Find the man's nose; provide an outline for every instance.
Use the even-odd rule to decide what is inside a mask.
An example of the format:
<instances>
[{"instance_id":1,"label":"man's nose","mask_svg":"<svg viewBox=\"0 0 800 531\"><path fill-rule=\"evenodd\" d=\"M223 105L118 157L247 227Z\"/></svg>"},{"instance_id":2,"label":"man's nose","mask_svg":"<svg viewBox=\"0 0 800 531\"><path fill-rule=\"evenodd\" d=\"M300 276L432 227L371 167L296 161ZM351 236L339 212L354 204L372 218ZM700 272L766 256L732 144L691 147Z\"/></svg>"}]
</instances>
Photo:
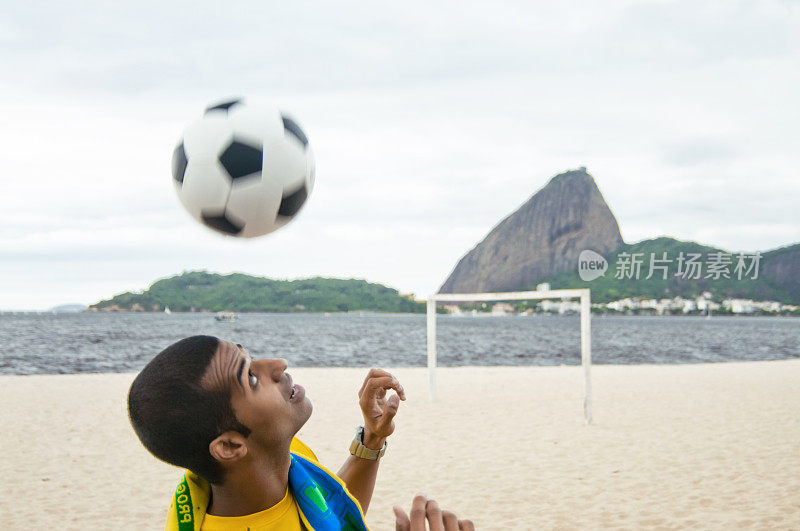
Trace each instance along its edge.
<instances>
[{"instance_id":1,"label":"man's nose","mask_svg":"<svg viewBox=\"0 0 800 531\"><path fill-rule=\"evenodd\" d=\"M272 359L264 359L256 362L264 368L275 382L280 382L284 373L288 366L288 361L283 358L276 358Z\"/></svg>"}]
</instances>

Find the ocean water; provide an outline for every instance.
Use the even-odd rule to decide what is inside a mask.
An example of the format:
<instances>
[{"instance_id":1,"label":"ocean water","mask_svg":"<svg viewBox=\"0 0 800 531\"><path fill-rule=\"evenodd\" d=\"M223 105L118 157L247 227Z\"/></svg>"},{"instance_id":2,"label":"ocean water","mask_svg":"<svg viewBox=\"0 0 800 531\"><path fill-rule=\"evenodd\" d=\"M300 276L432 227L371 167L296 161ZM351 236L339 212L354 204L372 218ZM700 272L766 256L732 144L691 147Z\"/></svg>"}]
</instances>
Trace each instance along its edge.
<instances>
[{"instance_id":1,"label":"ocean water","mask_svg":"<svg viewBox=\"0 0 800 531\"><path fill-rule=\"evenodd\" d=\"M137 371L164 347L181 338L196 334L210 334L245 345L254 357L285 357L292 366L426 366L426 334L425 315L379 314L241 314L236 322L216 322L211 314L132 314L88 313L70 314L4 313L0 315L0 374L27 374ZM800 318L673 317L593 316L592 321L593 362L598 364L691 363L800 358ZM577 315L522 317L458 317L439 315L438 320L438 361L440 366L498 365L572 365L580 363L579 319Z\"/></svg>"}]
</instances>

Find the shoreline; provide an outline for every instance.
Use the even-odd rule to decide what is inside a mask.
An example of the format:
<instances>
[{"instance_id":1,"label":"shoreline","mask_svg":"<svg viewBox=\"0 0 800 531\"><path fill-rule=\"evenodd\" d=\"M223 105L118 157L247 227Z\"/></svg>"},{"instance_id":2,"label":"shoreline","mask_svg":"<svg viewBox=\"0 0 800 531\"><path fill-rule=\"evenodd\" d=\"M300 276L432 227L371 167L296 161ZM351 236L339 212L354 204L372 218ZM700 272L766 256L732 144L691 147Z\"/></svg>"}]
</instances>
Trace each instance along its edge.
<instances>
[{"instance_id":1,"label":"shoreline","mask_svg":"<svg viewBox=\"0 0 800 531\"><path fill-rule=\"evenodd\" d=\"M604 318L608 317L663 318L693 318L697 319L740 318L748 319L759 318L779 318L800 319L800 314L740 313L715 313L710 317L704 314L689 314L675 313L665 314L606 312L597 311L593 309L591 313L592 317ZM214 316L218 311L172 311L168 314L162 311L114 310L85 310L77 312L42 310L0 310L0 315L77 315L91 314L110 315L127 315L131 314L152 315L203 315ZM315 312L308 311L282 312L256 311L233 311L237 315L325 315L382 316L386 315L397 316L424 316L426 312L384 312L369 310ZM437 313L437 317L465 319L475 318L558 317L579 317L579 312L566 312L562 314L555 312L542 312L530 314L518 313L497 315L490 312L480 312L474 315L466 312L462 314Z\"/></svg>"},{"instance_id":2,"label":"shoreline","mask_svg":"<svg viewBox=\"0 0 800 531\"><path fill-rule=\"evenodd\" d=\"M723 366L733 364L752 364L800 361L799 357L773 359L753 360L705 361L690 362L682 361L678 362L658 363L649 362L622 364L618 363L607 363L592 361L591 367L614 367L621 368L644 367ZM561 368L566 369L577 369L582 367L581 362L571 364L535 364L521 365L461 365L455 366L437 365L436 370L449 370L472 369L479 370L490 369L518 369L522 370L533 369ZM6 373L0 372L0 378L17 377L89 376L120 375L135 376L139 371L115 371L101 372L85 371L87 372L51 373ZM320 366L292 365L289 370L369 370L370 365L337 366ZM416 365L412 366L395 365L392 370L421 370L428 371L428 367Z\"/></svg>"}]
</instances>

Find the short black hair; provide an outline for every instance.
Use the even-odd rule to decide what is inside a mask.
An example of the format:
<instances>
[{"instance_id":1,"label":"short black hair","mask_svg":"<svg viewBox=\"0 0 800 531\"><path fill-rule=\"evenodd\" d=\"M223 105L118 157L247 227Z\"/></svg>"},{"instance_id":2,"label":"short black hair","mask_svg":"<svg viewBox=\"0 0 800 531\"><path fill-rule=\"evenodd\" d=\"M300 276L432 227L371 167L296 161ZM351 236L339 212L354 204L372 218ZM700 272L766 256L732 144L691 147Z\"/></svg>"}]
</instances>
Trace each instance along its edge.
<instances>
[{"instance_id":1,"label":"short black hair","mask_svg":"<svg viewBox=\"0 0 800 531\"><path fill-rule=\"evenodd\" d=\"M209 443L226 431L237 431L247 438L251 430L237 420L231 404L229 391L211 391L201 386L201 380L218 349L219 339L212 336L197 335L183 339L169 346L153 358L136 377L131 386L128 396L128 412L131 423L138 437L147 450L159 459L176 466L188 469L212 483L220 483L223 478L223 469L209 452Z\"/></svg>"}]
</instances>

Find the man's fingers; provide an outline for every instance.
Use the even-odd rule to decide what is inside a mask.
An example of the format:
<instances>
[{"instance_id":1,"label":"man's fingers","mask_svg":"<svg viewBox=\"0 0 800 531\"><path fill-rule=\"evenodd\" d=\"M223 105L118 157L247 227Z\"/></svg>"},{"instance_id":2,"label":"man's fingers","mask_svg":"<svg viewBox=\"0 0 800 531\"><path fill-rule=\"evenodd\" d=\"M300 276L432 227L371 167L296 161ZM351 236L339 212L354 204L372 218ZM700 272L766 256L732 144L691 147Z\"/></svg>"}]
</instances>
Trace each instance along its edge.
<instances>
[{"instance_id":1,"label":"man's fingers","mask_svg":"<svg viewBox=\"0 0 800 531\"><path fill-rule=\"evenodd\" d=\"M386 388L393 388L396 381L392 376L385 376L383 377L371 378L367 380L365 390L359 394L359 400L362 410L372 407L375 398L382 398L379 394L379 390L382 390Z\"/></svg>"},{"instance_id":2,"label":"man's fingers","mask_svg":"<svg viewBox=\"0 0 800 531\"><path fill-rule=\"evenodd\" d=\"M440 508L436 501L430 500L423 494L417 494L412 502L410 521L405 512L398 505L393 507L396 519L396 531L431 531L474 531L474 524L469 520L459 520L454 513Z\"/></svg>"},{"instance_id":3,"label":"man's fingers","mask_svg":"<svg viewBox=\"0 0 800 531\"><path fill-rule=\"evenodd\" d=\"M359 395L359 400L360 404L365 405L369 404L373 398L384 398L387 389L394 389L403 400L405 392L397 379L392 376L385 376L383 377L372 378L367 381L365 389Z\"/></svg>"},{"instance_id":4,"label":"man's fingers","mask_svg":"<svg viewBox=\"0 0 800 531\"><path fill-rule=\"evenodd\" d=\"M392 395L387 399L386 404L384 408L384 414L388 415L393 417L396 414L399 407L400 400L397 395Z\"/></svg>"},{"instance_id":5,"label":"man's fingers","mask_svg":"<svg viewBox=\"0 0 800 531\"><path fill-rule=\"evenodd\" d=\"M426 507L426 514L430 531L445 531L445 529L442 517L442 512L438 504L433 500L428 500Z\"/></svg>"},{"instance_id":6,"label":"man's fingers","mask_svg":"<svg viewBox=\"0 0 800 531\"><path fill-rule=\"evenodd\" d=\"M453 512L446 510L442 510L442 518L444 526L445 531L459 531L459 525L457 516Z\"/></svg>"},{"instance_id":7,"label":"man's fingers","mask_svg":"<svg viewBox=\"0 0 800 531\"><path fill-rule=\"evenodd\" d=\"M410 531L426 531L426 527L425 523L426 517L426 509L427 499L425 495L421 494L417 494L412 501L410 520Z\"/></svg>"},{"instance_id":8,"label":"man's fingers","mask_svg":"<svg viewBox=\"0 0 800 531\"><path fill-rule=\"evenodd\" d=\"M396 520L396 526L395 531L410 531L411 527L410 521L408 516L403 509L396 505L393 508Z\"/></svg>"},{"instance_id":9,"label":"man's fingers","mask_svg":"<svg viewBox=\"0 0 800 531\"><path fill-rule=\"evenodd\" d=\"M396 415L398 411L400 399L396 395L392 395L386 402L382 411L381 417L378 421L378 426L382 428L391 423L393 419Z\"/></svg>"},{"instance_id":10,"label":"man's fingers","mask_svg":"<svg viewBox=\"0 0 800 531\"><path fill-rule=\"evenodd\" d=\"M397 389L399 386L399 381L394 376L391 375L387 376L383 376L371 378L368 380L365 390L365 394L373 396L381 389Z\"/></svg>"},{"instance_id":11,"label":"man's fingers","mask_svg":"<svg viewBox=\"0 0 800 531\"><path fill-rule=\"evenodd\" d=\"M372 368L368 373L365 379L359 392L359 396L362 393L366 386L369 379L372 378L382 376L392 376L390 373L382 369Z\"/></svg>"},{"instance_id":12,"label":"man's fingers","mask_svg":"<svg viewBox=\"0 0 800 531\"><path fill-rule=\"evenodd\" d=\"M371 369L363 383L361 388L358 393L359 398L363 397L365 393L371 396L375 396L376 389L394 389L403 401L407 398L403 387L396 378L392 374L380 369Z\"/></svg>"}]
</instances>

